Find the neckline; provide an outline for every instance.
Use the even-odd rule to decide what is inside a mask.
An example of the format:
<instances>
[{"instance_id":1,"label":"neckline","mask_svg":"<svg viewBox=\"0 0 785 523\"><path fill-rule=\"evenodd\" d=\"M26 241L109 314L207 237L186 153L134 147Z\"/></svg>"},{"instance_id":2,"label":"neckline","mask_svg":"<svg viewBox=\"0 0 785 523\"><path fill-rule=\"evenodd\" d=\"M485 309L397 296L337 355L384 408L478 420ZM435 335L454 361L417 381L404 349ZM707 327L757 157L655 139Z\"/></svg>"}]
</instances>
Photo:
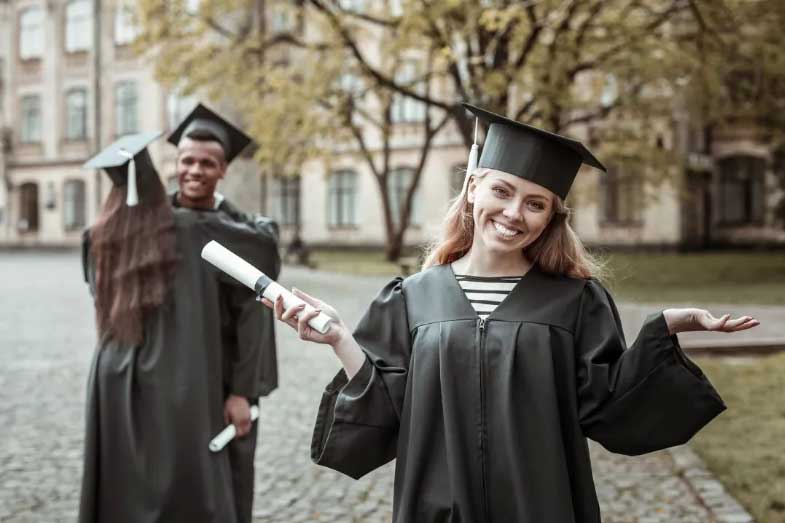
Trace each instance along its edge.
<instances>
[{"instance_id":1,"label":"neckline","mask_svg":"<svg viewBox=\"0 0 785 523\"><path fill-rule=\"evenodd\" d=\"M495 318L499 310L505 309L503 308L519 290L530 275L535 272L535 268L536 264L532 263L528 270L519 279L511 290L492 312L482 319L474 308L466 295L457 278L451 263L446 264L449 272L449 279L451 280L453 287L457 289L464 307L472 313L476 321L482 320L486 322Z\"/></svg>"}]
</instances>

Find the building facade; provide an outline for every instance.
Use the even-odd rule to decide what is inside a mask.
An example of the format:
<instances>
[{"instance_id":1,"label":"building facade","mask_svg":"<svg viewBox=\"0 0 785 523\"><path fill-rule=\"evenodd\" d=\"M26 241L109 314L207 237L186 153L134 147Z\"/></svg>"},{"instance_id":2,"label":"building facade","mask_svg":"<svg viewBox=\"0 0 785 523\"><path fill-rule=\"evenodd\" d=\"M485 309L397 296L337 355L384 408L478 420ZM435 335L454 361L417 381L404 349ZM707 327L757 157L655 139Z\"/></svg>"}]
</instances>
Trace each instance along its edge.
<instances>
[{"instance_id":1,"label":"building facade","mask_svg":"<svg viewBox=\"0 0 785 523\"><path fill-rule=\"evenodd\" d=\"M134 56L130 46L136 32L124 3L88 0L19 0L0 3L0 245L55 246L78 244L82 230L94 220L109 189L109 179L99 172L82 170L81 165L96 152L124 134L153 130L170 131L196 101L168 92L155 82L151 62ZM758 139L754 126L742 126L709 141L676 113L662 131L663 147L677 151L684 163L662 183L648 188L636 177L613 165L606 176L588 168L579 175L571 200L576 230L586 243L613 246L705 247L720 244L785 244L785 227L775 209L783 195L773 154ZM235 161L219 189L244 209L273 215L281 224L285 241L298 231L308 244L329 246L381 246L385 237L381 196L370 169L357 155L336 153L329 161L309 161L299 172L287 177L266 176L249 156ZM449 125L436 136L415 197L411 226L406 235L406 244L419 245L433 237L450 202L462 184L467 151L457 130ZM401 99L399 106L400 124L393 145L393 171L388 188L396 209L417 161L416 134L410 131L424 114L419 106ZM173 167L174 149L162 139L150 147L165 183L174 188ZM231 108L216 107L232 117Z\"/></svg>"}]
</instances>

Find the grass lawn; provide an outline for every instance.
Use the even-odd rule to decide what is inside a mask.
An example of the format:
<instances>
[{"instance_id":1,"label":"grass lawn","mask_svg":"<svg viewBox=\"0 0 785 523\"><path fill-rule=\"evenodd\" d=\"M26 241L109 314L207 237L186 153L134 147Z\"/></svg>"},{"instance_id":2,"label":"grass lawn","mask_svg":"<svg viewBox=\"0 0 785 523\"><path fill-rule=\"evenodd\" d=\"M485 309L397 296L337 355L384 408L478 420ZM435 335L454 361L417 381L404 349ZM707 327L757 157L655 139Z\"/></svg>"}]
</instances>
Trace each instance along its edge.
<instances>
[{"instance_id":1,"label":"grass lawn","mask_svg":"<svg viewBox=\"0 0 785 523\"><path fill-rule=\"evenodd\" d=\"M616 253L605 255L612 275L608 285L619 300L642 302L676 303L681 302L776 305L785 305L785 252L718 252L681 254L677 253L642 253L638 254Z\"/></svg>"},{"instance_id":2,"label":"grass lawn","mask_svg":"<svg viewBox=\"0 0 785 523\"><path fill-rule=\"evenodd\" d=\"M675 253L612 253L602 255L607 261L611 276L607 282L615 297L620 300L647 303L703 303L785 305L785 252L722 252L681 254ZM400 273L400 266L385 261L382 251L359 251L315 250L312 257L320 269L354 274L394 276Z\"/></svg>"},{"instance_id":3,"label":"grass lawn","mask_svg":"<svg viewBox=\"0 0 785 523\"><path fill-rule=\"evenodd\" d=\"M720 392L729 408L693 439L691 445L705 461L710 469L734 496L748 509L758 523L785 523L785 353L775 356L742 362L702 358L696 360Z\"/></svg>"}]
</instances>

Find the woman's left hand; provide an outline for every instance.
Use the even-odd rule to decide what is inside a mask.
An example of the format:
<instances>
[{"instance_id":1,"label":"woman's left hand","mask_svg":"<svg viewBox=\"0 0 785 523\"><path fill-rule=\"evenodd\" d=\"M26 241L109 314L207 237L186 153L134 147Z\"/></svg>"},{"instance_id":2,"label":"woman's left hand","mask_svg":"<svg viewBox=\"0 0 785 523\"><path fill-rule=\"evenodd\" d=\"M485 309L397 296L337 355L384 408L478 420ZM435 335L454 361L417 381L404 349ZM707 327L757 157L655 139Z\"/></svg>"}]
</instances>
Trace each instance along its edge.
<instances>
[{"instance_id":1,"label":"woman's left hand","mask_svg":"<svg viewBox=\"0 0 785 523\"><path fill-rule=\"evenodd\" d=\"M680 332L697 331L734 332L748 329L756 326L761 323L750 316L743 316L736 318L731 318L731 314L727 314L719 318L714 317L709 311L703 309L691 308L684 309L666 309L663 313L664 317L669 329L670 334L675 334Z\"/></svg>"}]
</instances>

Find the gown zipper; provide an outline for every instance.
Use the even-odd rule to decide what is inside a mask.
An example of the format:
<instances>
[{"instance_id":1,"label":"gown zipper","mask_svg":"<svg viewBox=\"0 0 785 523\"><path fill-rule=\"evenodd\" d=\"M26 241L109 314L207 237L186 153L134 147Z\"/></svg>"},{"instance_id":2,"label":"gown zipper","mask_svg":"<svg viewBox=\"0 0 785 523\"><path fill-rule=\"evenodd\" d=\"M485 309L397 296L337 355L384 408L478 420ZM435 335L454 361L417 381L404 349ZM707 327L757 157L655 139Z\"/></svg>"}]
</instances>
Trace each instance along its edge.
<instances>
[{"instance_id":1,"label":"gown zipper","mask_svg":"<svg viewBox=\"0 0 785 523\"><path fill-rule=\"evenodd\" d=\"M478 322L478 331L479 337L478 350L480 389L480 453L482 480L483 521L488 521L488 509L486 467L486 431L485 392L484 345L486 324L487 320L481 317Z\"/></svg>"}]
</instances>

